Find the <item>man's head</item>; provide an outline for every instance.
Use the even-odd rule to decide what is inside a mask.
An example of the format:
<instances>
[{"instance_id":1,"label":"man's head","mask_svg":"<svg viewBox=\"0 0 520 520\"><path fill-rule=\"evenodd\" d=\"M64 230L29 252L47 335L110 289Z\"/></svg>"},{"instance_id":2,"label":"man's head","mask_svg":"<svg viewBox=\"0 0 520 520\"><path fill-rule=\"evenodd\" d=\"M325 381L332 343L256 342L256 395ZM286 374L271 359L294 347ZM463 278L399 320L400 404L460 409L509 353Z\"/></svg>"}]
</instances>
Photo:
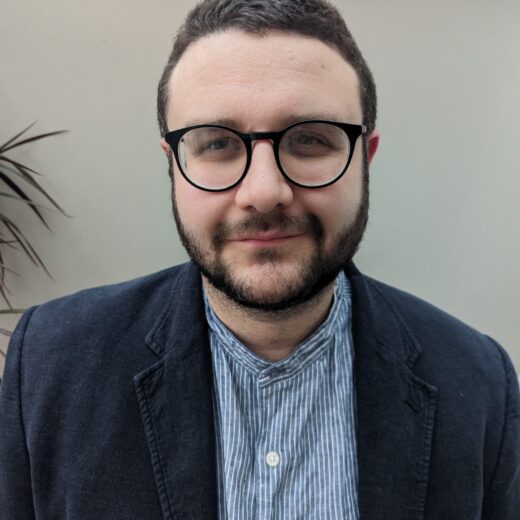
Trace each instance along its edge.
<instances>
[{"instance_id":1,"label":"man's head","mask_svg":"<svg viewBox=\"0 0 520 520\"><path fill-rule=\"evenodd\" d=\"M363 114L363 121L369 132L375 128L377 111L376 87L371 73L344 20L335 7L325 0L204 0L191 10L175 38L172 50L159 83L157 103L158 119L161 135L168 131L167 118L167 111L170 95L168 86L171 73L186 50L190 45L205 36L233 29L256 35L264 35L273 31L278 31L313 37L335 48L354 69L359 79L359 92Z\"/></svg>"},{"instance_id":2,"label":"man's head","mask_svg":"<svg viewBox=\"0 0 520 520\"><path fill-rule=\"evenodd\" d=\"M375 88L369 71L337 11L327 3L316 1L205 1L192 11L178 37L159 86L159 120L162 133L198 124L221 124L244 133L279 131L300 120L328 120L368 126L368 138L357 140L347 172L335 184L317 189L304 188L288 182L279 171L270 139L253 141L251 162L248 173L240 183L229 190L215 193L201 190L186 181L174 163L169 145L162 139L161 145L168 156L172 181L173 208L179 234L191 258L198 264L209 283L243 306L271 311L291 308L310 300L332 282L339 271L355 252L362 238L368 216L368 164L377 149L378 135L375 126Z\"/></svg>"}]
</instances>

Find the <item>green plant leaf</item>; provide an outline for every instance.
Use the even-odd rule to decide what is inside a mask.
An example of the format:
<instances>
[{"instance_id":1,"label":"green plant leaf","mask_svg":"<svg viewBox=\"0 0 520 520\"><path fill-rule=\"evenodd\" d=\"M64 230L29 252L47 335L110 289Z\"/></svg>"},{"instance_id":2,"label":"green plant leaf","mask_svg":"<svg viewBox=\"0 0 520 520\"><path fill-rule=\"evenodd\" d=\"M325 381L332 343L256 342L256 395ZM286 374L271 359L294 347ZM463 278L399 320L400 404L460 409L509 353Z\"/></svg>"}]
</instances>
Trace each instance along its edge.
<instances>
[{"instance_id":1,"label":"green plant leaf","mask_svg":"<svg viewBox=\"0 0 520 520\"><path fill-rule=\"evenodd\" d=\"M55 131L36 135L17 142L10 141L12 142L4 145L0 149L0 154L4 154L8 151L20 146L39 140L52 136L63 134L68 132L66 129L61 131Z\"/></svg>"},{"instance_id":2,"label":"green plant leaf","mask_svg":"<svg viewBox=\"0 0 520 520\"><path fill-rule=\"evenodd\" d=\"M0 191L0 197L6 197L22 203L26 205L34 206L35 207L49 211L54 211L52 212L57 213L57 211L41 204L35 203L35 202L31 200L27 200L24 198L16 196L11 193L5 192Z\"/></svg>"},{"instance_id":3,"label":"green plant leaf","mask_svg":"<svg viewBox=\"0 0 520 520\"><path fill-rule=\"evenodd\" d=\"M17 241L15 240L5 240L1 239L0 242L0 244L5 245L8 247L10 247L12 249L19 249L16 247L17 246L12 244L17 244Z\"/></svg>"},{"instance_id":4,"label":"green plant leaf","mask_svg":"<svg viewBox=\"0 0 520 520\"><path fill-rule=\"evenodd\" d=\"M5 157L0 157L0 161L3 160L13 165L18 172L19 177L20 176L27 182L42 194L48 200L52 203L54 207L60 211L64 216L69 216L59 205L40 185L30 174L24 170L28 170L34 173L38 173L17 162Z\"/></svg>"},{"instance_id":5,"label":"green plant leaf","mask_svg":"<svg viewBox=\"0 0 520 520\"><path fill-rule=\"evenodd\" d=\"M24 176L29 176L32 180L32 176L28 173L27 172L43 177L42 174L35 170L12 159L0 154L0 161L3 161L13 165L16 169L11 171L15 172L13 171L19 171L21 167L23 171Z\"/></svg>"},{"instance_id":6,"label":"green plant leaf","mask_svg":"<svg viewBox=\"0 0 520 520\"><path fill-rule=\"evenodd\" d=\"M39 183L35 177L42 176L39 172L20 162L5 155L9 151L52 136L56 136L68 132L64 130L43 133L31 136L26 136L27 132L36 124L32 123L0 146L0 180L7 186L8 190L0 190L0 196L21 202L28 206L46 228L51 229L42 213L39 209L52 210L36 202L31 192L26 190L26 185L18 183L18 179L26 183L52 204L54 208L64 215L69 216L51 196ZM0 209L0 261L0 296L8 306L8 310L0 310L0 314L11 314L24 311L13 308L9 300L10 291L6 284L6 273L17 274L6 265L2 253L4 247L21 250L35 265L41 267L51 279L53 278L29 240L15 222ZM10 335L10 331L0 328L0 334Z\"/></svg>"},{"instance_id":7,"label":"green plant leaf","mask_svg":"<svg viewBox=\"0 0 520 520\"><path fill-rule=\"evenodd\" d=\"M5 271L3 270L7 271L16 276L18 276L20 275L13 270L3 263L3 259L1 259L1 254L0 256L0 270Z\"/></svg>"},{"instance_id":8,"label":"green plant leaf","mask_svg":"<svg viewBox=\"0 0 520 520\"><path fill-rule=\"evenodd\" d=\"M15 223L11 221L8 217L1 213L0 214L0 219L20 245L26 254L35 265L40 265L47 273L50 276L46 268L29 241Z\"/></svg>"},{"instance_id":9,"label":"green plant leaf","mask_svg":"<svg viewBox=\"0 0 520 520\"><path fill-rule=\"evenodd\" d=\"M2 297L10 309L12 309L13 308L6 293L7 287L6 289L5 283L2 279L2 284L0 284L0 293Z\"/></svg>"},{"instance_id":10,"label":"green plant leaf","mask_svg":"<svg viewBox=\"0 0 520 520\"><path fill-rule=\"evenodd\" d=\"M0 195L18 200L20 200L29 205L31 209L37 216L46 228L50 230L48 223L38 209L37 210L38 205L34 203L30 197L15 183L4 174L0 171L0 179L10 188L20 196L18 197L14 196L10 194L4 192L0 192Z\"/></svg>"},{"instance_id":11,"label":"green plant leaf","mask_svg":"<svg viewBox=\"0 0 520 520\"><path fill-rule=\"evenodd\" d=\"M8 269L4 264L3 257L1 253L1 248L0 250L0 259L1 263L0 270L0 288L3 288L5 285L5 276L6 272ZM11 307L10 303L3 293L3 291L2 290L2 295L4 299L10 308Z\"/></svg>"},{"instance_id":12,"label":"green plant leaf","mask_svg":"<svg viewBox=\"0 0 520 520\"><path fill-rule=\"evenodd\" d=\"M36 124L36 121L35 121L23 130L10 139L1 146L0 147L1 150L10 144L15 141L25 133Z\"/></svg>"}]
</instances>

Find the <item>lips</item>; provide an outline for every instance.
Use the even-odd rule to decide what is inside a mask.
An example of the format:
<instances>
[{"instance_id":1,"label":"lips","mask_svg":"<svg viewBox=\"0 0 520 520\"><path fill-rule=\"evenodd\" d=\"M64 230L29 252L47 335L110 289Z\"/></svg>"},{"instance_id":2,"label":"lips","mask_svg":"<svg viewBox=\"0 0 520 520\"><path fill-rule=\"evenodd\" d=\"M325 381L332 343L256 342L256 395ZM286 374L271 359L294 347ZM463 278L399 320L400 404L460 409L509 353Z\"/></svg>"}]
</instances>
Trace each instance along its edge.
<instances>
[{"instance_id":1,"label":"lips","mask_svg":"<svg viewBox=\"0 0 520 520\"><path fill-rule=\"evenodd\" d=\"M230 243L240 245L251 248L264 248L281 247L292 242L295 239L304 235L302 232L297 233L293 232L261 232L259 233L252 233L235 237L229 240Z\"/></svg>"},{"instance_id":2,"label":"lips","mask_svg":"<svg viewBox=\"0 0 520 520\"><path fill-rule=\"evenodd\" d=\"M249 241L268 242L294 238L303 234L304 233L292 233L282 232L284 233L276 232L267 232L263 233L254 233L236 237L229 239L232 241Z\"/></svg>"}]
</instances>

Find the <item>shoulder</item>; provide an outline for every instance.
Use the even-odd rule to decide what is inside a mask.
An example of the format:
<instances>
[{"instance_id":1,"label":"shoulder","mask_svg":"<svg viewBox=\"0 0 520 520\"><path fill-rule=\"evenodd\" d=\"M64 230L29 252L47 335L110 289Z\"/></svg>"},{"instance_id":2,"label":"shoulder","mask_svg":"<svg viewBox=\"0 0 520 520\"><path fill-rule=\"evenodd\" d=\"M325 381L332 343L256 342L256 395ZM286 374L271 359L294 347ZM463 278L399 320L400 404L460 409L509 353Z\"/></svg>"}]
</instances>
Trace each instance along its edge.
<instances>
[{"instance_id":1,"label":"shoulder","mask_svg":"<svg viewBox=\"0 0 520 520\"><path fill-rule=\"evenodd\" d=\"M496 395L496 392L504 392L505 387L516 384L516 377L514 368L510 358L505 349L489 336L452 315L412 294L365 276L367 285L378 300L385 303L387 311L392 313L412 342L416 344L421 352L415 368L419 374L436 386L443 384L458 384L461 391L465 388L481 395Z\"/></svg>"},{"instance_id":2,"label":"shoulder","mask_svg":"<svg viewBox=\"0 0 520 520\"><path fill-rule=\"evenodd\" d=\"M511 360L505 349L493 339L451 315L415 296L367 277L363 277L367 289L380 312L391 313L410 348L415 355L404 359L414 381L425 383L436 399L435 429L432 453L437 461L442 460L451 475L459 474L464 481L460 493L472 483L476 489L485 489L484 510L494 518L512 518L512 514L519 506L520 476L520 452L518 440L520 433L520 396L518 380ZM446 471L438 464L429 485L432 491L437 488L441 497L445 491ZM392 348L396 342L394 336L386 342Z\"/></svg>"},{"instance_id":3,"label":"shoulder","mask_svg":"<svg viewBox=\"0 0 520 520\"><path fill-rule=\"evenodd\" d=\"M177 309L186 301L186 284L189 289L198 282L198 273L192 264L184 264L122 283L92 288L52 300L27 310L20 320L12 336L8 347L4 382L13 381L19 376L28 420L36 413L72 394L79 400L88 399L94 396L101 402L118 394L122 399L133 399L132 381L135 374L158 361L157 353L149 347L149 335L157 324L168 318L182 326L182 320L175 317L172 310ZM196 298L191 298L184 306L192 305Z\"/></svg>"},{"instance_id":4,"label":"shoulder","mask_svg":"<svg viewBox=\"0 0 520 520\"><path fill-rule=\"evenodd\" d=\"M427 335L433 332L438 336L439 334L474 339L483 337L483 335L474 328L459 319L436 306L410 293L394 287L370 277L364 276L368 286L376 295L390 306L398 319L409 326L422 335Z\"/></svg>"},{"instance_id":5,"label":"shoulder","mask_svg":"<svg viewBox=\"0 0 520 520\"><path fill-rule=\"evenodd\" d=\"M499 360L502 356L503 349L491 338L476 328L466 323L436 306L414 295L369 277L365 277L368 285L379 297L387 303L403 326L422 344L427 346L436 345L436 350L443 352L443 346L448 349L455 347L462 350L461 354L477 354L483 351Z\"/></svg>"},{"instance_id":6,"label":"shoulder","mask_svg":"<svg viewBox=\"0 0 520 520\"><path fill-rule=\"evenodd\" d=\"M39 371L40 367L75 367L78 371L88 363L95 364L126 356L144 356L148 349L144 348L147 335L164 313L178 302L176 288L193 275L193 265L183 264L156 273L120 283L91 288L52 300L28 309L21 318L10 342L8 352L18 350L27 369Z\"/></svg>"},{"instance_id":7,"label":"shoulder","mask_svg":"<svg viewBox=\"0 0 520 520\"><path fill-rule=\"evenodd\" d=\"M183 277L188 268L188 264L182 264L155 273L119 283L85 289L78 292L57 298L31 308L25 313L30 320L30 328L44 329L50 332L57 330L63 331L69 327L80 329L85 333L119 323L134 321L140 316L147 317L157 311L171 296L172 289L176 280Z\"/></svg>"}]
</instances>

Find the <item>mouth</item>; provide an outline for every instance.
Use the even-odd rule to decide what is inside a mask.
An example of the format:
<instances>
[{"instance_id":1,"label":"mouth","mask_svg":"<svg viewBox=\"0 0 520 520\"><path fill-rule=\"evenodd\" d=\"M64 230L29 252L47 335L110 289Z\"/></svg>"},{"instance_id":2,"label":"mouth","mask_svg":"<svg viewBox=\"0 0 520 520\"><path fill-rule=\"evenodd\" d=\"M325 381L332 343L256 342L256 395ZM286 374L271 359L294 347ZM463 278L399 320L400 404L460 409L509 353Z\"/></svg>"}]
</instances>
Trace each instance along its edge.
<instances>
[{"instance_id":1,"label":"mouth","mask_svg":"<svg viewBox=\"0 0 520 520\"><path fill-rule=\"evenodd\" d=\"M291 233L283 232L285 233L273 232L262 232L258 233L253 233L232 238L229 241L233 243L243 244L251 246L262 247L269 247L286 243L304 235L306 233Z\"/></svg>"}]
</instances>

